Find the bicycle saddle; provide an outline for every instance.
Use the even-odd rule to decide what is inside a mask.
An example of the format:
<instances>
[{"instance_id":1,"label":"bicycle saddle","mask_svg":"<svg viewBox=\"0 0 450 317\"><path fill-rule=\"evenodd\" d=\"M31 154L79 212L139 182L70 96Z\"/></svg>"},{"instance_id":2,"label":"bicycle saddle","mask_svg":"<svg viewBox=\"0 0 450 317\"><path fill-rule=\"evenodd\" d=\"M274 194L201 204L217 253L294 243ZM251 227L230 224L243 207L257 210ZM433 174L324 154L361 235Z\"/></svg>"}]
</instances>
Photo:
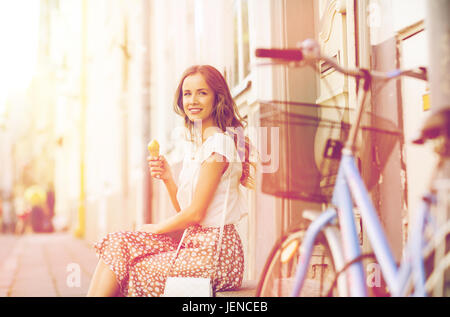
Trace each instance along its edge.
<instances>
[{"instance_id":1,"label":"bicycle saddle","mask_svg":"<svg viewBox=\"0 0 450 317\"><path fill-rule=\"evenodd\" d=\"M425 120L421 129L418 137L413 139L413 144L424 144L428 140L435 139L441 136L448 140L450 139L450 106L439 110L433 113Z\"/></svg>"}]
</instances>

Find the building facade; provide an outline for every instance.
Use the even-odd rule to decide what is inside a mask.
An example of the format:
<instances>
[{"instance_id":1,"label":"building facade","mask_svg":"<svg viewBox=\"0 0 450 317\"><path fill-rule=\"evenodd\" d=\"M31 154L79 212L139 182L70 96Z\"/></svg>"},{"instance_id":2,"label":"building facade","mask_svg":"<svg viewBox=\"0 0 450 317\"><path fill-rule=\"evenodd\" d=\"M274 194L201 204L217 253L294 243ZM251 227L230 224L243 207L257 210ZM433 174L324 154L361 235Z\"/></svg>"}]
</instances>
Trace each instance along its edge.
<instances>
[{"instance_id":1,"label":"building facade","mask_svg":"<svg viewBox=\"0 0 450 317\"><path fill-rule=\"evenodd\" d=\"M319 75L312 68L288 68L284 66L262 66L254 54L256 48L277 47L294 47L306 38L318 39L324 53L335 58L344 66L386 70L428 65L425 19L425 0L402 1L374 0L101 0L92 1L41 0L40 69L29 97L35 103L32 116L39 127L26 130L19 139L2 143L2 152L13 152L14 172L4 183L22 182L24 176L18 175L29 168L33 179L53 181L56 189L56 214L65 219L67 226L81 237L93 242L106 233L117 230L132 230L144 223L155 222L174 213L164 187L148 175L146 144L152 139L157 138L176 175L180 168L180 146L182 119L173 112L173 94L183 71L192 64L212 64L225 75L241 114L247 119L247 130L260 155L256 190L247 192L249 214L237 225L244 243L246 262L245 279L258 279L273 243L285 232L300 221L304 209L323 209L322 203L272 194L273 188L301 176L300 157L320 166L320 148L327 136L319 134L312 143L305 138L302 127L283 127L279 130L261 129L265 101L295 102L341 106L345 114L320 114L334 120L353 120L358 84L323 65L318 65ZM428 111L422 100L428 93L427 85L413 79L403 79L372 90L366 108L393 123L403 133L386 157L383 171L377 171L370 157L361 157L362 174L372 181L371 194L396 257L400 258L418 194L423 191L431 167L422 163L434 161L431 151L417 148L409 143L419 123ZM355 212L362 244L366 252L370 250L363 224ZM34 137L42 131L39 144Z\"/></svg>"}]
</instances>

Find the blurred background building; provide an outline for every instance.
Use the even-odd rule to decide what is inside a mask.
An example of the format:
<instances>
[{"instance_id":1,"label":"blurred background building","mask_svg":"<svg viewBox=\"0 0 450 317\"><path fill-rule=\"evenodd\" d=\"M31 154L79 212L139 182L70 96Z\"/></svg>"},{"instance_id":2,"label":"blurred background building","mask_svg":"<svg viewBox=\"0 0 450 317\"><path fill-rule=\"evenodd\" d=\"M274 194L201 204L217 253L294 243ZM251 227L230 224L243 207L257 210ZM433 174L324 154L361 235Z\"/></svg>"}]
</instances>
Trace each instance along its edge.
<instances>
[{"instance_id":1,"label":"blurred background building","mask_svg":"<svg viewBox=\"0 0 450 317\"><path fill-rule=\"evenodd\" d=\"M211 64L224 73L241 113L247 119L252 140L262 150L262 132L251 128L260 126L261 100L278 100L339 105L348 109L355 108L356 83L319 64L320 76L311 69L289 69L278 66L256 67L255 49L259 47L294 47L306 38L316 38L321 44L324 52L348 67L357 66L385 70L429 65L427 34L425 24L426 0L395 1L385 0L169 0L51 0L29 1L2 1L3 33L13 27L22 32L9 39L8 55L1 56L2 67L10 70L1 74L0 101L0 189L3 200L12 202L31 185L54 186L56 196L55 217L58 229L66 228L78 236L93 242L109 231L134 229L144 223L155 222L174 212L162 185L148 176L146 144L153 138L159 139L161 151L173 165L176 172L180 169L179 128L184 123L172 110L173 95L183 70L193 64ZM430 151L416 148L409 143L420 121L429 111L426 99L430 91L426 84L412 79L403 79L378 89L370 98L369 107L378 114L390 119L403 133L388 159L383 173L379 174L371 193L396 256L400 258L408 224L419 193L424 190L431 166L423 163L435 160ZM257 279L271 247L280 234L299 221L302 209L321 208L321 204L273 196L262 186L265 175L259 172L257 190L248 193L249 213L238 226L244 242L247 265L246 278ZM295 149L301 141L301 135L288 129L278 144L280 166L295 176ZM23 69L23 75L15 86L12 75ZM369 249L361 223L361 244ZM314 148L298 147L315 155ZM15 21L5 19L8 14L15 17Z\"/></svg>"}]
</instances>

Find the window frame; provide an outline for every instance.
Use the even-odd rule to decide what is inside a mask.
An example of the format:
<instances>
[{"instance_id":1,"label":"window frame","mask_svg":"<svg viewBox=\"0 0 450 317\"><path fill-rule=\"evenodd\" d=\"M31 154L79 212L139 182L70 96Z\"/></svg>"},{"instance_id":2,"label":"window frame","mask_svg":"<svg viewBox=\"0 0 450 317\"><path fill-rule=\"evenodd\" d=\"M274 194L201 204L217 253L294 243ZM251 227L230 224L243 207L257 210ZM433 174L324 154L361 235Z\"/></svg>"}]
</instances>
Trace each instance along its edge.
<instances>
[{"instance_id":1,"label":"window frame","mask_svg":"<svg viewBox=\"0 0 450 317\"><path fill-rule=\"evenodd\" d=\"M249 0L233 0L233 16L232 20L233 26L233 47L232 52L233 59L230 68L231 71L227 78L229 82L233 96L237 96L246 90L251 86L250 75L251 77L251 71L249 65L251 60L250 51L250 46L249 4ZM246 28L244 25L243 7L245 4L247 8L246 12L247 16L246 19L247 23ZM245 42L244 38L245 28L247 34L247 42ZM248 66L244 65L247 60ZM244 49L246 45L248 49Z\"/></svg>"}]
</instances>

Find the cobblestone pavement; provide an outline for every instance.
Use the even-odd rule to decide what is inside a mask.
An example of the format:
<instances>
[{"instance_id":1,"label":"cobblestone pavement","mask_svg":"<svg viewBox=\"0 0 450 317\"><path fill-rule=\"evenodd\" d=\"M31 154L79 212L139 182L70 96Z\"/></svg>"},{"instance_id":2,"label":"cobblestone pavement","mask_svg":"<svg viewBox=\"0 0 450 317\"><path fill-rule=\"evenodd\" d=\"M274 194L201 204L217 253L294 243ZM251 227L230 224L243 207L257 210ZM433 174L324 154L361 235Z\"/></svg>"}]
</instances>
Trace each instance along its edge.
<instances>
[{"instance_id":1,"label":"cobblestone pavement","mask_svg":"<svg viewBox=\"0 0 450 317\"><path fill-rule=\"evenodd\" d=\"M91 245L84 240L75 238L70 233L51 233L47 234L27 234L22 236L6 235L0 235L0 297L80 297L86 295L97 261L95 253Z\"/></svg>"}]
</instances>

